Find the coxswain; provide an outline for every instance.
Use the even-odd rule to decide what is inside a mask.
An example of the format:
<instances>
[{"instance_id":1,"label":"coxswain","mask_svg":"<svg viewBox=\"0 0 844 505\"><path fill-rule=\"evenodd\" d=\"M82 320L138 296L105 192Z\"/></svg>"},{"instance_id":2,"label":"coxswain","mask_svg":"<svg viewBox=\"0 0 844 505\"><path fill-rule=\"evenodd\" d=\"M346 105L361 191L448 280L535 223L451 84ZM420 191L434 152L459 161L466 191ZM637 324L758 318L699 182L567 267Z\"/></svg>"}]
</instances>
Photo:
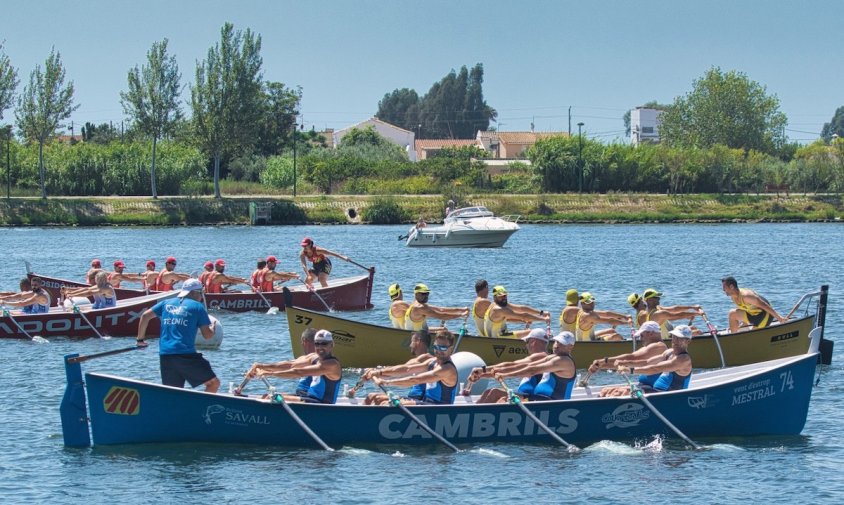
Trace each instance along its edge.
<instances>
[{"instance_id":1,"label":"coxswain","mask_svg":"<svg viewBox=\"0 0 844 505\"><path fill-rule=\"evenodd\" d=\"M294 279L299 279L299 275L294 272L276 272L275 270L278 264L278 260L275 256L271 255L266 258L266 268L264 269L261 290L264 292L271 292L275 291L274 281L285 282Z\"/></svg>"},{"instance_id":2,"label":"coxswain","mask_svg":"<svg viewBox=\"0 0 844 505\"><path fill-rule=\"evenodd\" d=\"M205 290L207 294L224 293L227 289L228 285L237 284L249 284L248 280L244 278L231 276L224 274L225 266L225 262L221 259L217 259L214 263L214 271L205 279Z\"/></svg>"},{"instance_id":3,"label":"coxswain","mask_svg":"<svg viewBox=\"0 0 844 505\"><path fill-rule=\"evenodd\" d=\"M729 311L729 325L731 333L758 328L763 328L771 324L772 317L781 323L787 321L771 305L766 298L758 294L754 290L747 288L739 288L734 277L730 276L722 279L722 289L738 308Z\"/></svg>"},{"instance_id":4,"label":"coxswain","mask_svg":"<svg viewBox=\"0 0 844 505\"><path fill-rule=\"evenodd\" d=\"M305 284L311 286L317 278L323 288L328 286L327 280L333 267L328 256L333 256L349 262L349 258L338 253L316 246L311 238L305 237L301 242L302 251L299 258L306 276ZM308 269L306 261L312 262L312 268Z\"/></svg>"}]
</instances>

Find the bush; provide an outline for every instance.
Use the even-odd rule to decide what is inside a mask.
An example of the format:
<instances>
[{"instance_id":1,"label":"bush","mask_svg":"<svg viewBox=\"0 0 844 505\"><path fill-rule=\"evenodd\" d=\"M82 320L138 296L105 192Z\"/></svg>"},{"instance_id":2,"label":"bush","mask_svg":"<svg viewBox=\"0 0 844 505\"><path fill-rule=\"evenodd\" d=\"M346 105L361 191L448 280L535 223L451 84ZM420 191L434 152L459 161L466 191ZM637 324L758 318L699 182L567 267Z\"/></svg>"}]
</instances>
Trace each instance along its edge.
<instances>
[{"instance_id":1,"label":"bush","mask_svg":"<svg viewBox=\"0 0 844 505\"><path fill-rule=\"evenodd\" d=\"M394 198L386 197L380 197L374 199L369 206L365 207L362 212L362 219L373 224L399 224L407 219L405 211L399 205Z\"/></svg>"}]
</instances>

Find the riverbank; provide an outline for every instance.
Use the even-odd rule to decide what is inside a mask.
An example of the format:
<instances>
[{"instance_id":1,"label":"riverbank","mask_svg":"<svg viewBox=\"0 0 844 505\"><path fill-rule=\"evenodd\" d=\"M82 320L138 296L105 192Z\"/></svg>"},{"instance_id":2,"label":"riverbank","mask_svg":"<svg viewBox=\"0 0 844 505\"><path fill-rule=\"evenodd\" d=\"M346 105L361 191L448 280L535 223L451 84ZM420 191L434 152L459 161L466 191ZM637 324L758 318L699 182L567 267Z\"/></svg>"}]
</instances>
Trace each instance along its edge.
<instances>
[{"instance_id":1,"label":"riverbank","mask_svg":"<svg viewBox=\"0 0 844 505\"><path fill-rule=\"evenodd\" d=\"M441 195L359 196L339 195L308 196L295 197L243 196L216 199L209 197L164 197L157 199L146 197L70 198L16 198L0 200L0 226L100 226L123 225L160 226L185 225L251 224L250 211L264 203L270 211L269 224L339 224L367 222L367 214L373 207L387 205L394 209L394 222L414 222L421 216L430 221L441 220L446 198ZM499 215L509 214L520 215L520 222L537 223L620 223L727 222L817 222L840 221L844 215L842 196L837 194L747 195L699 194L691 195L619 194L571 194L509 195L485 194L464 196L460 203L467 205L484 205Z\"/></svg>"}]
</instances>

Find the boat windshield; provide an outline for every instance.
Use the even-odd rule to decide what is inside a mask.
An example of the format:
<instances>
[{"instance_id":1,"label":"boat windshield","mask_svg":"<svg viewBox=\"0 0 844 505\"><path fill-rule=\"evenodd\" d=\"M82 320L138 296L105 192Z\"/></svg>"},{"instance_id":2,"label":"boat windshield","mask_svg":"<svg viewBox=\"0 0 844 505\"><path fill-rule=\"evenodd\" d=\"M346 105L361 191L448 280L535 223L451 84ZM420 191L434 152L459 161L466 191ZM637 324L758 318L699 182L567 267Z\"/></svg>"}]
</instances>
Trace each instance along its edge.
<instances>
[{"instance_id":1,"label":"boat windshield","mask_svg":"<svg viewBox=\"0 0 844 505\"><path fill-rule=\"evenodd\" d=\"M493 217L494 214L484 206L477 206L475 207L467 207L458 209L449 214L448 218L457 219L462 219L484 217Z\"/></svg>"}]
</instances>

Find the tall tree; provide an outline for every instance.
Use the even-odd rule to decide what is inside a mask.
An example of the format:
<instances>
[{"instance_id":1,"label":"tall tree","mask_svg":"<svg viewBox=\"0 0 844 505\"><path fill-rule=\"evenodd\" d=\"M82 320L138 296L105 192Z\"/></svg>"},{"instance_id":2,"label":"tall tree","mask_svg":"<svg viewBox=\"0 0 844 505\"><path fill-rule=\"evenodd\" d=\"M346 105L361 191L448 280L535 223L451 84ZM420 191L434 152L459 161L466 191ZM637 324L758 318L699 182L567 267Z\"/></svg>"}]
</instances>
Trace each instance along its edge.
<instances>
[{"instance_id":1,"label":"tall tree","mask_svg":"<svg viewBox=\"0 0 844 505\"><path fill-rule=\"evenodd\" d=\"M387 94L379 102L376 117L381 120L419 134L420 125L419 120L419 110L420 100L418 95L414 89L402 88Z\"/></svg>"},{"instance_id":2,"label":"tall tree","mask_svg":"<svg viewBox=\"0 0 844 505\"><path fill-rule=\"evenodd\" d=\"M695 81L691 92L684 96L676 98L673 104L662 116L660 138L669 145L696 147L709 147L719 143L734 148L773 153L785 142L784 128L787 121L786 115L779 110L779 99L774 95L767 95L765 87L750 79L743 73L734 71L722 72L720 68L712 67L702 78Z\"/></svg>"},{"instance_id":3,"label":"tall tree","mask_svg":"<svg viewBox=\"0 0 844 505\"><path fill-rule=\"evenodd\" d=\"M262 81L261 67L262 59L260 55L261 37L248 30L235 32L232 23L227 23L221 28L221 41L209 50L206 60L197 63L195 84L191 89L191 99L194 127L200 147L213 159L215 198L221 198L219 184L221 158L225 155L247 150L254 145L263 108Z\"/></svg>"},{"instance_id":4,"label":"tall tree","mask_svg":"<svg viewBox=\"0 0 844 505\"><path fill-rule=\"evenodd\" d=\"M837 109L830 122L824 124L821 135L825 142L829 143L831 140L833 135L836 134L840 138L844 138L844 106ZM0 113L2 113L1 109Z\"/></svg>"},{"instance_id":5,"label":"tall tree","mask_svg":"<svg viewBox=\"0 0 844 505\"><path fill-rule=\"evenodd\" d=\"M0 120L2 120L4 111L10 107L14 101L15 93L18 84L17 71L11 64L10 60L3 50L3 45L0 41Z\"/></svg>"},{"instance_id":6,"label":"tall tree","mask_svg":"<svg viewBox=\"0 0 844 505\"><path fill-rule=\"evenodd\" d=\"M292 144L293 133L302 96L302 88L298 87L294 89L285 87L281 82L268 82L264 84L263 97L263 108L256 146L259 153L265 156L280 155L284 149Z\"/></svg>"},{"instance_id":7,"label":"tall tree","mask_svg":"<svg viewBox=\"0 0 844 505\"><path fill-rule=\"evenodd\" d=\"M27 140L38 142L39 173L42 199L47 197L46 191L45 170L43 160L43 147L45 142L54 137L61 121L66 120L79 105L73 106L73 97L74 89L72 80L65 85L65 70L61 62L60 54L52 48L50 54L46 60L44 72L38 64L30 75L29 84L24 87L23 92L19 100L17 115L18 126Z\"/></svg>"},{"instance_id":8,"label":"tall tree","mask_svg":"<svg viewBox=\"0 0 844 505\"><path fill-rule=\"evenodd\" d=\"M152 197L157 199L156 176L156 155L158 139L168 134L182 115L179 104L181 88L180 82L181 76L175 56L167 53L168 39L164 38L161 42L154 42L147 54L147 64L140 68L136 66L128 72L128 92L121 92L121 100L124 111L131 119L135 128L152 139L152 151L150 171Z\"/></svg>"}]
</instances>

